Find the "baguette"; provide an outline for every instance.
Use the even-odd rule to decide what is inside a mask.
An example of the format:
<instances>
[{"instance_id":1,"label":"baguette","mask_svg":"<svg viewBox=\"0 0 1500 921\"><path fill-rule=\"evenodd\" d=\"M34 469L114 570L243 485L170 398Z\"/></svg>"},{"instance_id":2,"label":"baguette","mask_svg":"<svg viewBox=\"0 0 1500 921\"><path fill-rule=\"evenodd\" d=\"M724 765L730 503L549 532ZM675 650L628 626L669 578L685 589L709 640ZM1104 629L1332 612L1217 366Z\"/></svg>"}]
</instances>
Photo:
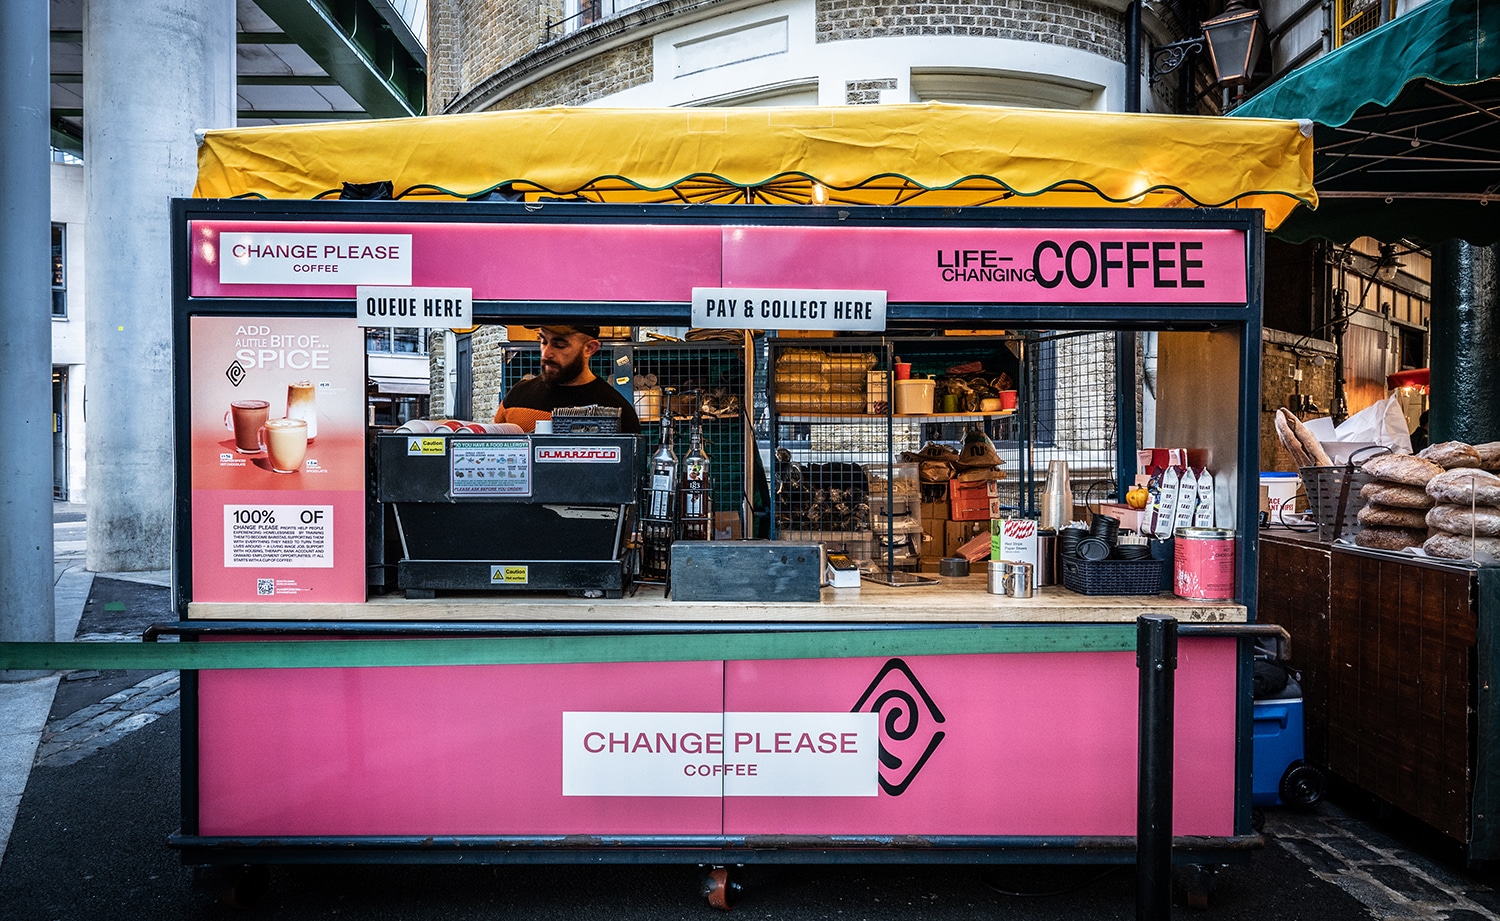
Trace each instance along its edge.
<instances>
[{"instance_id":1,"label":"baguette","mask_svg":"<svg viewBox=\"0 0 1500 921\"><path fill-rule=\"evenodd\" d=\"M1292 432L1298 440L1313 466L1332 466L1333 462L1323 449L1320 442L1306 426L1293 414L1288 411L1287 416L1287 423Z\"/></svg>"},{"instance_id":2,"label":"baguette","mask_svg":"<svg viewBox=\"0 0 1500 921\"><path fill-rule=\"evenodd\" d=\"M1278 408L1274 418L1274 424L1279 439L1284 447L1291 456L1295 465L1300 468L1314 465L1286 419L1291 418L1295 419L1286 408Z\"/></svg>"}]
</instances>

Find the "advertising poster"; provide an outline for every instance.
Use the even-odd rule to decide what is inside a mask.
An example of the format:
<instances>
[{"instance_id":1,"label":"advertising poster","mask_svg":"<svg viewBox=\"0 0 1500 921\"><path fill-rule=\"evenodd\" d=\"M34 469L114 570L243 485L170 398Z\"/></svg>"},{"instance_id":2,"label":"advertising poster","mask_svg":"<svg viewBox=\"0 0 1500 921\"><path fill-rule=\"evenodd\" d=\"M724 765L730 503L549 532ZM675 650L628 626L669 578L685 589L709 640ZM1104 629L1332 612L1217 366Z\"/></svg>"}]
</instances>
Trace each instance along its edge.
<instances>
[{"instance_id":1,"label":"advertising poster","mask_svg":"<svg viewBox=\"0 0 1500 921\"><path fill-rule=\"evenodd\" d=\"M351 318L195 317L191 319L191 436L193 601L206 602L364 602L365 399L364 334Z\"/></svg>"}]
</instances>

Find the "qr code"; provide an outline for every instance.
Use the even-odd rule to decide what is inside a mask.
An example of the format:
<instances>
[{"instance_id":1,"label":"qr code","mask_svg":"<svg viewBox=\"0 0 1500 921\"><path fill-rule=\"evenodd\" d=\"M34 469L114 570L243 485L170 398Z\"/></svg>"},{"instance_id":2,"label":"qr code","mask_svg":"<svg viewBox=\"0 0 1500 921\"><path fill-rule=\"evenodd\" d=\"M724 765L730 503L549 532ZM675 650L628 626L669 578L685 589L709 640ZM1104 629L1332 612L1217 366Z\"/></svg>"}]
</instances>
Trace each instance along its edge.
<instances>
[{"instance_id":1,"label":"qr code","mask_svg":"<svg viewBox=\"0 0 1500 921\"><path fill-rule=\"evenodd\" d=\"M274 595L274 579L268 578L258 578L256 581L256 594L260 596L267 596Z\"/></svg>"}]
</instances>

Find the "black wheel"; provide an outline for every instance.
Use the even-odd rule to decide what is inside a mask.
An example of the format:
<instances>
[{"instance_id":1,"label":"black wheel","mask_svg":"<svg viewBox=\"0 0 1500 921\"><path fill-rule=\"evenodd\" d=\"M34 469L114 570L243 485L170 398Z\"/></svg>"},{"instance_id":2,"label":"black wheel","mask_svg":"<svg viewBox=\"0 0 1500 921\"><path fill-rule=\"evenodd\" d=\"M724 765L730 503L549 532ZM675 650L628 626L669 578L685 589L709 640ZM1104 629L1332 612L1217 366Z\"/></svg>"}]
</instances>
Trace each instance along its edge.
<instances>
[{"instance_id":1,"label":"black wheel","mask_svg":"<svg viewBox=\"0 0 1500 921\"><path fill-rule=\"evenodd\" d=\"M1261 834L1264 831L1265 819L1266 818L1264 810L1258 807L1253 807L1251 811L1251 826L1254 831Z\"/></svg>"},{"instance_id":2,"label":"black wheel","mask_svg":"<svg viewBox=\"0 0 1500 921\"><path fill-rule=\"evenodd\" d=\"M1208 909L1210 898L1215 888L1216 874L1213 868L1202 865L1178 865L1173 872L1174 882L1188 908L1200 911Z\"/></svg>"},{"instance_id":3,"label":"black wheel","mask_svg":"<svg viewBox=\"0 0 1500 921\"><path fill-rule=\"evenodd\" d=\"M1301 810L1310 810L1315 808L1321 801L1326 791L1326 778L1320 769L1308 764L1299 762L1290 766L1284 774L1279 785L1279 795L1284 805Z\"/></svg>"},{"instance_id":4,"label":"black wheel","mask_svg":"<svg viewBox=\"0 0 1500 921\"><path fill-rule=\"evenodd\" d=\"M195 889L210 895L220 904L227 908L244 909L254 907L269 892L270 878L270 868L264 865L244 865L240 866L212 866L195 868L193 875Z\"/></svg>"}]
</instances>

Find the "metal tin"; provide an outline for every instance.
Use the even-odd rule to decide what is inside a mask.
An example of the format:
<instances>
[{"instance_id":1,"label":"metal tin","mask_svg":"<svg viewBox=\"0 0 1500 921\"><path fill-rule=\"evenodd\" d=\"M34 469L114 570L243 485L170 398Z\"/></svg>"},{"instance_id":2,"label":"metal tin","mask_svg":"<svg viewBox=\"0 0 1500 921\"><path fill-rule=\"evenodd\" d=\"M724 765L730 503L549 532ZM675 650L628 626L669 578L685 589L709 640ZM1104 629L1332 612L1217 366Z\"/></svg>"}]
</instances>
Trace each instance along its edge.
<instances>
[{"instance_id":1,"label":"metal tin","mask_svg":"<svg viewBox=\"0 0 1500 921\"><path fill-rule=\"evenodd\" d=\"M1007 594L1005 580L1007 570L1010 564L996 559L988 562L987 577L987 591L992 594L999 595Z\"/></svg>"},{"instance_id":2,"label":"metal tin","mask_svg":"<svg viewBox=\"0 0 1500 921\"><path fill-rule=\"evenodd\" d=\"M1187 599L1205 601L1233 601L1235 577L1234 530L1218 528L1177 528L1174 533L1175 552L1174 557L1174 594Z\"/></svg>"},{"instance_id":3,"label":"metal tin","mask_svg":"<svg viewBox=\"0 0 1500 921\"><path fill-rule=\"evenodd\" d=\"M1044 586L1056 584L1057 560L1057 534L1053 531L1044 530L1038 532L1038 553L1035 574L1035 585Z\"/></svg>"},{"instance_id":4,"label":"metal tin","mask_svg":"<svg viewBox=\"0 0 1500 921\"><path fill-rule=\"evenodd\" d=\"M1012 562L1008 564L1009 570L1006 579L1007 594L1013 597L1022 598L1030 598L1034 596L1034 567L1027 563Z\"/></svg>"},{"instance_id":5,"label":"metal tin","mask_svg":"<svg viewBox=\"0 0 1500 921\"><path fill-rule=\"evenodd\" d=\"M954 577L967 577L970 573L970 565L968 559L961 557L945 557L940 560L939 567L939 575Z\"/></svg>"}]
</instances>

